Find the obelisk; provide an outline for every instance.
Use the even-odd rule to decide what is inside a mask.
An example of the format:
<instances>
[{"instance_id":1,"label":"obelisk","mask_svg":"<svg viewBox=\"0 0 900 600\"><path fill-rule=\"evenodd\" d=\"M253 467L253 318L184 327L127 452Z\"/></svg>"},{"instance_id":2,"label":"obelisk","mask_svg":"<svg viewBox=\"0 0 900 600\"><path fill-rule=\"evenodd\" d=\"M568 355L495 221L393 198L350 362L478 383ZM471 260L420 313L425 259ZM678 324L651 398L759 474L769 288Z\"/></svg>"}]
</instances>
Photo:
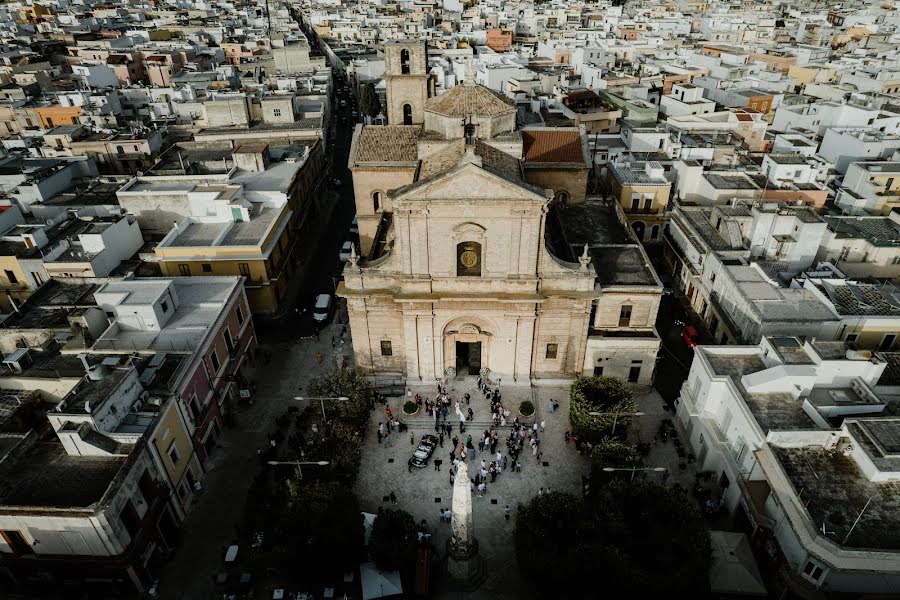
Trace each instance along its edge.
<instances>
[{"instance_id":1,"label":"obelisk","mask_svg":"<svg viewBox=\"0 0 900 600\"><path fill-rule=\"evenodd\" d=\"M446 572L452 586L471 591L478 587L485 578L484 561L478 552L478 543L474 536L474 525L472 496L467 468L465 462L459 462L455 476L451 509L451 536L447 543L447 551Z\"/></svg>"}]
</instances>

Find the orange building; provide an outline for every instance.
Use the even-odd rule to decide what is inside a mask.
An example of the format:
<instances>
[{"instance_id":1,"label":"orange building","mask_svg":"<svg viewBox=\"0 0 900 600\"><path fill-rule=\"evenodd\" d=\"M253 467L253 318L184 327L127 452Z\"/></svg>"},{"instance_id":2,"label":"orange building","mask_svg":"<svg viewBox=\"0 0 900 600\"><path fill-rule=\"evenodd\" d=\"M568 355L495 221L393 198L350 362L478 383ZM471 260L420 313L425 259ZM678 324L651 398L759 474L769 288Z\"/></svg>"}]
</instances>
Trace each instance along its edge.
<instances>
[{"instance_id":1,"label":"orange building","mask_svg":"<svg viewBox=\"0 0 900 600\"><path fill-rule=\"evenodd\" d=\"M486 45L493 50L497 52L503 52L509 50L513 44L514 31L510 29L494 28L489 28L486 32Z\"/></svg>"},{"instance_id":2,"label":"orange building","mask_svg":"<svg viewBox=\"0 0 900 600\"><path fill-rule=\"evenodd\" d=\"M82 111L81 107L48 106L46 107L39 107L35 109L41 123L44 128L50 128L61 125L78 124Z\"/></svg>"}]
</instances>

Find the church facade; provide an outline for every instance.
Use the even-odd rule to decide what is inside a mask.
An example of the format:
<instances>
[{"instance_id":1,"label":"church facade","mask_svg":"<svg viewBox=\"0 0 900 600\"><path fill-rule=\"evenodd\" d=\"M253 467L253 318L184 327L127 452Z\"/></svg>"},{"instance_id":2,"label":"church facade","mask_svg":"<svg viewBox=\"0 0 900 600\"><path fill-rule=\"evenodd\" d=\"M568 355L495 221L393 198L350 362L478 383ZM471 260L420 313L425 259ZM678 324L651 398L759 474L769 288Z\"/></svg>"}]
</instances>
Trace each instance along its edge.
<instances>
[{"instance_id":1,"label":"church facade","mask_svg":"<svg viewBox=\"0 0 900 600\"><path fill-rule=\"evenodd\" d=\"M595 359L597 341L591 342L596 323L608 316L606 308L598 314L599 278L587 247L582 251L567 242L561 252L548 247L548 216L561 199L560 191L541 186L554 169L554 156L559 156L559 173L572 173L573 166L586 168L587 155L577 131L530 132L527 146L515 126L515 107L506 99L484 87L467 82L433 97L425 71L425 46L417 42L393 42L386 46L389 126L356 126L349 159L360 231L360 252L347 263L338 293L346 299L356 364L377 377L428 382L460 375L477 375L486 368L494 380L526 383L535 378L561 379L592 371L585 358ZM529 147L541 156L539 179L530 181L525 159ZM646 318L656 319L654 306ZM566 148L553 151L553 143Z\"/></svg>"}]
</instances>

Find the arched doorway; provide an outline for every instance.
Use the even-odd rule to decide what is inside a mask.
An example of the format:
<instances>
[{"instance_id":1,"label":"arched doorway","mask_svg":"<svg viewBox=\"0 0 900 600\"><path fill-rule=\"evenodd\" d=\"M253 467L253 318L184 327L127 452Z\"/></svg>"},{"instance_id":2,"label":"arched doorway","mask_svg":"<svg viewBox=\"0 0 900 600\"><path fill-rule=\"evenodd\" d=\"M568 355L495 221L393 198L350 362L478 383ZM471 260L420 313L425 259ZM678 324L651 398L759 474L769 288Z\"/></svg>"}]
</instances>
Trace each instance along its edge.
<instances>
[{"instance_id":1,"label":"arched doorway","mask_svg":"<svg viewBox=\"0 0 900 600\"><path fill-rule=\"evenodd\" d=\"M491 334L485 327L486 323L480 323L480 319L459 318L452 321L445 327L444 336L444 363L445 373L448 368L455 369L457 376L477 376L482 367L489 367Z\"/></svg>"},{"instance_id":2,"label":"arched doorway","mask_svg":"<svg viewBox=\"0 0 900 600\"><path fill-rule=\"evenodd\" d=\"M637 221L632 224L632 228L636 235L639 240L643 241L644 237L645 229L645 223L641 221Z\"/></svg>"},{"instance_id":3,"label":"arched doorway","mask_svg":"<svg viewBox=\"0 0 900 600\"><path fill-rule=\"evenodd\" d=\"M412 112L412 108L410 104L403 104L403 125L413 125Z\"/></svg>"}]
</instances>

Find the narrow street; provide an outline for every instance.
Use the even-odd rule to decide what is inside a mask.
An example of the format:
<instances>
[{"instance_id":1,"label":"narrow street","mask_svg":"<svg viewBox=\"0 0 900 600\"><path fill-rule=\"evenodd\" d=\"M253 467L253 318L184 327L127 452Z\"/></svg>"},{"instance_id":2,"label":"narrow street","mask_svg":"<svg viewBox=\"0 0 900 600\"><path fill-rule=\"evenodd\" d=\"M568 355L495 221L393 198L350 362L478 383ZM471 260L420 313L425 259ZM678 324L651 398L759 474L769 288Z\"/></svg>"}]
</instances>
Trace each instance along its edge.
<instances>
[{"instance_id":1,"label":"narrow street","mask_svg":"<svg viewBox=\"0 0 900 600\"><path fill-rule=\"evenodd\" d=\"M261 469L257 450L268 443L267 434L275 430L275 419L297 403L293 397L302 394L310 378L339 364L343 345L333 349L331 345L332 336L339 339L347 317L340 302L333 318L316 336L311 308L316 294L333 293L343 266L338 256L355 212L350 175L347 162L353 127L352 106L335 109L335 138L327 147L333 167L332 179L340 180L340 185L332 183L323 187L335 203L326 222L314 224L313 230L320 235L307 246L316 249L313 256L302 258L296 277L303 278L293 301L278 319L254 319L260 348L250 379L256 383L255 405L236 409L233 427L224 430L205 473L203 493L195 498L182 527L183 541L164 569L159 582L158 597L175 600L210 598L214 591L216 574L222 571L224 550L236 540L249 487ZM329 358L320 363L315 359L320 352Z\"/></svg>"}]
</instances>

